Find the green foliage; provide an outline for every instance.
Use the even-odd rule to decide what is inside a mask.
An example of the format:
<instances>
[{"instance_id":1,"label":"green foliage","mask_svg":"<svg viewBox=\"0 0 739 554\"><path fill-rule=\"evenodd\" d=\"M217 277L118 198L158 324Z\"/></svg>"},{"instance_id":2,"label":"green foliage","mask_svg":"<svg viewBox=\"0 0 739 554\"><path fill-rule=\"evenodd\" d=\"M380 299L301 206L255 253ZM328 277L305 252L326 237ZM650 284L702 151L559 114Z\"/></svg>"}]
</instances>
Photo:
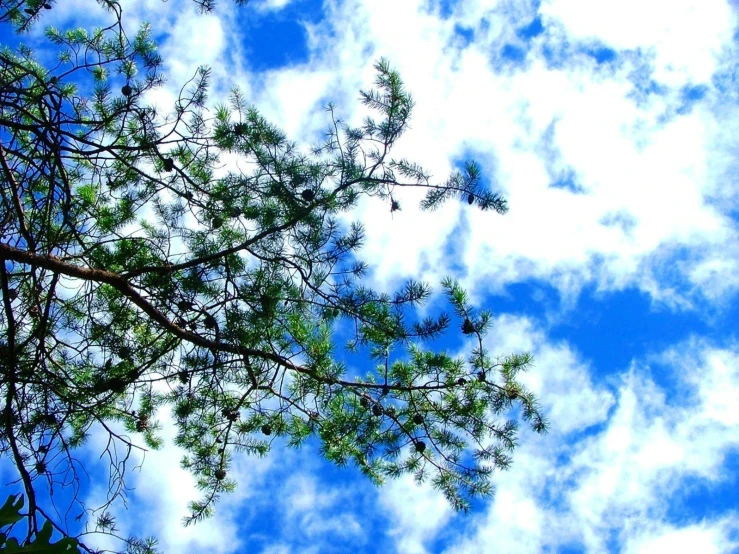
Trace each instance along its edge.
<instances>
[{"instance_id":1,"label":"green foliage","mask_svg":"<svg viewBox=\"0 0 739 554\"><path fill-rule=\"evenodd\" d=\"M78 553L78 541L73 538L65 537L54 543L50 542L53 531L52 523L47 520L33 538L20 544L16 538L7 536L6 531L24 518L20 513L24 503L23 495L10 495L0 510L0 526L3 530L0 534L0 552L6 554L31 554L35 553L58 554L65 554Z\"/></svg>"},{"instance_id":2,"label":"green foliage","mask_svg":"<svg viewBox=\"0 0 739 554\"><path fill-rule=\"evenodd\" d=\"M480 168L473 162L439 184L416 162L390 159L390 151L407 128L414 104L397 72L380 59L374 88L360 93L369 115L360 127L344 125L330 104L325 139L305 152L257 112L237 89L213 111L205 110L210 70L200 67L168 112L162 115L144 103L144 94L162 84L161 63L147 25L127 39L118 4L103 1L114 22L104 29L47 29L46 38L61 53L56 63L40 63L26 46L0 50L0 235L0 396L0 452L15 463L29 501L29 525L36 514L35 491L80 470L73 453L95 431L109 434L106 451L111 463L109 500L98 510L97 531L114 534L114 521L105 510L124 490L124 469L131 451L161 447L159 413L170 407L177 427L176 444L188 452L181 465L194 474L204 497L191 503L190 524L212 514L217 499L237 486L229 470L234 455L267 455L276 440L296 448L310 441L320 442L322 455L338 465L354 464L376 484L408 473L439 488L456 509L466 510L473 498L492 494L492 472L509 467L521 419L539 433L547 429L536 400L517 378L533 361L527 353L492 357L484 341L493 322L492 313L472 307L464 290L451 278L441 284L453 312L418 320L417 309L433 294L430 285L411 280L393 294L380 294L361 284L367 265L356 260L364 239L363 225L339 223L364 195L400 210L392 193L407 186L427 189L421 208L430 210L451 199L503 214L506 201L482 185ZM431 344L449 329L470 347L468 358L455 358ZM23 32L40 17L11 7L0 15ZM154 543L127 538L129 552L153 552ZM342 356L347 352L361 354L361 368L349 371ZM337 340L339 327L353 334L344 349Z\"/></svg>"}]
</instances>

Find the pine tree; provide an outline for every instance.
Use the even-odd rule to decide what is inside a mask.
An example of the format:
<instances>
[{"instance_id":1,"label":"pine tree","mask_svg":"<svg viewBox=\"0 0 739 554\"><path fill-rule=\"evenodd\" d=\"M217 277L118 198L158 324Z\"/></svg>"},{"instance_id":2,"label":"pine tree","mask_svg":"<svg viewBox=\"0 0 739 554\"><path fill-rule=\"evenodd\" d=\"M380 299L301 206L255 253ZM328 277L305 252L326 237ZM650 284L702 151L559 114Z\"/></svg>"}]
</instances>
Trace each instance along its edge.
<instances>
[{"instance_id":1,"label":"pine tree","mask_svg":"<svg viewBox=\"0 0 739 554\"><path fill-rule=\"evenodd\" d=\"M414 322L414 309L430 297L430 286L412 280L393 295L381 294L361 285L367 265L352 260L364 240L362 225L340 226L338 216L354 207L362 195L380 198L394 208L393 190L405 187L425 187L424 210L454 198L501 214L508 210L504 199L481 186L479 167L473 162L441 184L414 162L390 159L391 148L406 129L414 102L387 60L377 62L375 88L360 93L364 104L377 115L355 129L341 122L329 105L326 140L305 152L261 116L237 89L213 111L206 110L209 70L201 67L166 115L145 104L144 93L162 85L161 61L146 25L127 39L117 3L103 1L114 23L96 31L46 29L46 40L61 53L57 65L42 64L26 46L0 51L0 311L0 453L14 462L29 503L29 532L38 533L35 489L54 486L53 477L79 470L73 454L95 428L110 430L111 492L110 504L124 487L114 448L137 449L130 436L141 434L149 448L159 448L157 413L170 406L178 428L176 443L188 453L182 464L196 476L205 497L192 503L188 524L209 516L219 495L236 487L227 470L233 453L266 455L277 437L296 447L311 439L321 441L323 456L339 465L354 463L375 483L410 472L420 481L429 477L457 509L467 510L471 498L492 494L492 470L509 467L517 433L516 412L538 432L547 430L535 397L516 379L533 362L529 354L516 354L493 359L482 344L492 320L489 311L473 309L461 287L450 278L441 282L454 312ZM22 32L42 17L46 4L30 1L1 3L0 18ZM356 331L349 347L367 353L365 375L348 373L332 331L338 324ZM452 323L474 347L467 361L429 347ZM225 155L239 157L239 168L221 171ZM106 514L96 529L113 533L113 519ZM149 548L146 542L130 537L129 550ZM112 433L108 424L123 424L129 435Z\"/></svg>"}]
</instances>

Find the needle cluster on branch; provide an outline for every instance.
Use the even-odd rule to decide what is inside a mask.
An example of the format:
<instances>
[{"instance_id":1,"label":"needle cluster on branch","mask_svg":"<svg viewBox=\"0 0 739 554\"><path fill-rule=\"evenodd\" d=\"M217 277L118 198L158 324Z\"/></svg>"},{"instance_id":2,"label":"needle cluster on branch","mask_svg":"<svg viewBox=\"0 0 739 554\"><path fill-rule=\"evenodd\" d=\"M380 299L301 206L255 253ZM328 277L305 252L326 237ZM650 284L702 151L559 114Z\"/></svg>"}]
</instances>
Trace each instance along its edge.
<instances>
[{"instance_id":1,"label":"needle cluster on branch","mask_svg":"<svg viewBox=\"0 0 739 554\"><path fill-rule=\"evenodd\" d=\"M109 434L111 467L109 504L83 513L99 513L125 490L123 469L140 433L150 449L159 447L157 413L169 406L178 430L176 443L188 453L182 464L195 474L205 497L192 503L188 524L209 515L219 495L235 488L227 470L235 451L265 456L276 437L296 446L313 437L321 441L323 456L340 465L353 462L375 483L410 472L420 481L429 477L457 509L466 509L471 498L490 494L492 470L509 466L520 416L539 432L547 428L534 397L516 378L532 362L528 353L491 358L483 339L492 321L489 311L472 309L463 290L451 278L441 282L454 313L416 321L414 308L430 296L430 286L412 280L393 295L379 294L361 284L366 265L355 260L364 238L362 225L341 226L337 217L355 206L362 195L380 198L396 209L393 191L409 186L427 189L420 207L431 210L450 198L504 214L506 201L483 186L475 163L438 184L418 164L389 157L394 144L406 129L414 102L386 60L377 62L375 88L361 92L362 101L375 115L356 128L342 123L329 105L326 140L305 152L261 116L235 88L226 104L207 106L209 69L202 67L182 89L168 114L146 104L146 93L162 84L161 61L146 25L130 38L124 32L118 3L103 1L114 23L103 29L46 30L46 38L58 54L56 65L40 62L26 46L0 50L0 453L13 461L28 502L28 540L39 532L37 516L45 517L63 534L69 531L35 500L38 488L55 489L82 469L73 453L95 429ZM22 30L42 15L43 3L2 1L0 19ZM456 359L428 345L449 327L473 346L469 359ZM367 354L362 375L347 371L334 336L336 327L352 330L348 348ZM96 530L115 531L106 511L97 518Z\"/></svg>"}]
</instances>

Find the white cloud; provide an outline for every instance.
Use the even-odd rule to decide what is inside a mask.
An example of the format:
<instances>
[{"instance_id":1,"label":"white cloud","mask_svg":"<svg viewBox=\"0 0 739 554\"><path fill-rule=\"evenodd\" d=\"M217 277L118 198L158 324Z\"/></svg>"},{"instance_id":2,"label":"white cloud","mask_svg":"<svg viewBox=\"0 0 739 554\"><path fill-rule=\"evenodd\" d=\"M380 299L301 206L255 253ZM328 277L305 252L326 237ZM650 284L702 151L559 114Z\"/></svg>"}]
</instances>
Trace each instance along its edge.
<instances>
[{"instance_id":1,"label":"white cloud","mask_svg":"<svg viewBox=\"0 0 739 554\"><path fill-rule=\"evenodd\" d=\"M449 47L455 22L464 23L461 14L484 11L476 2L463 3L445 22L423 11L421 3L405 2L396 18L384 18L383 3L355 1L332 7L334 39L312 40L312 63L321 68L330 59L337 75L350 76L341 83L354 85L359 67L368 79L371 62L387 54L418 100L411 130L397 148L398 157L405 155L427 164L440 181L449 172L451 159L469 149L494 176L510 201L511 212L503 218L461 209L458 205L426 217L411 210L414 193L397 193L405 209L391 220L387 205L365 202L356 213L368 226L368 244L362 255L376 263L377 284L411 274L433 276L454 270L458 260L445 257L438 248L455 232L454 242L465 244L461 260L473 279L494 288L532 277L552 282L566 295L577 294L586 282L595 282L604 290L636 285L673 307L690 307L693 294L718 299L736 290L732 260L721 259L727 246L736 242L735 223L704 197L715 187L714 151L718 122L709 110L696 108L690 114L674 115L677 90L663 97L652 95L638 107L632 97L633 55L612 75L594 71L594 62L570 62L563 68L551 68L533 52L527 70L497 75L490 70L490 36L460 51ZM682 50L670 50L679 41L700 53L686 60L688 77L699 83L698 68L715 68L714 57L730 38L731 14L715 2L701 16L702 27L685 42L679 37L693 15L690 6L681 4L658 12L673 40L666 41L635 28L616 47L656 49L665 68L674 56L683 59ZM575 3L550 2L544 10L547 24L562 20L567 30L584 28L599 15L583 9L574 23ZM700 258L667 281L661 267L654 266L653 259L684 246ZM584 195L553 188L551 171L573 168ZM541 140L551 128L554 166L542 157ZM461 212L465 214L463 228L454 227ZM348 97L343 88L332 87L338 97ZM625 223L614 224L614 213ZM579 39L577 32L566 40Z\"/></svg>"},{"instance_id":2,"label":"white cloud","mask_svg":"<svg viewBox=\"0 0 739 554\"><path fill-rule=\"evenodd\" d=\"M307 473L301 473L290 476L285 482L282 490L284 517L284 539L298 539L330 542L332 538L353 539L363 543L364 535L361 523L354 514L345 512L342 507L350 503L352 490L341 490L337 486L323 491L323 483L318 482L314 475Z\"/></svg>"},{"instance_id":3,"label":"white cloud","mask_svg":"<svg viewBox=\"0 0 739 554\"><path fill-rule=\"evenodd\" d=\"M649 554L657 552L669 552L675 554L692 554L696 552L710 554L734 551L739 545L739 541L725 538L736 533L739 522L737 518L727 517L712 524L714 525L702 523L679 528L668 525L654 529L647 529L628 543L622 552L626 554Z\"/></svg>"},{"instance_id":4,"label":"white cloud","mask_svg":"<svg viewBox=\"0 0 739 554\"><path fill-rule=\"evenodd\" d=\"M227 42L224 20L213 14L202 14L196 15L194 5L190 3L181 6L185 8L170 14L168 24L169 32L162 44L161 53L166 66L168 79L180 86L192 77L199 66L203 65L212 66L218 75L227 70L223 65L224 51Z\"/></svg>"},{"instance_id":5,"label":"white cloud","mask_svg":"<svg viewBox=\"0 0 739 554\"><path fill-rule=\"evenodd\" d=\"M585 0L549 0L542 3L540 13L562 23L571 39L595 38L616 49L651 49L656 55L657 76L660 81L672 86L680 86L686 82L708 82L715 68L715 56L724 44L730 40L736 20L727 3L721 0L707 0L697 4L688 0L643 3L637 0L592 2Z\"/></svg>"},{"instance_id":6,"label":"white cloud","mask_svg":"<svg viewBox=\"0 0 739 554\"><path fill-rule=\"evenodd\" d=\"M388 534L394 541L395 551L401 554L424 554L428 551L425 545L435 537L448 521L451 515L451 507L441 493L426 486L421 487L417 485L411 476L405 476L399 479L385 483L379 504L386 512L391 522Z\"/></svg>"},{"instance_id":7,"label":"white cloud","mask_svg":"<svg viewBox=\"0 0 739 554\"><path fill-rule=\"evenodd\" d=\"M255 4L256 9L260 11L266 12L271 11L278 11L283 9L289 5L293 0L263 0Z\"/></svg>"},{"instance_id":8,"label":"white cloud","mask_svg":"<svg viewBox=\"0 0 739 554\"><path fill-rule=\"evenodd\" d=\"M552 343L534 321L528 318L503 315L495 318L490 334L486 337L487 347L493 355L527 352L532 352L534 359L533 367L525 373L520 374L520 380L540 398L544 409L552 423L552 433L565 435L569 433L581 431L605 421L614 402L613 395L605 389L594 385L591 376L592 370L567 343Z\"/></svg>"}]
</instances>

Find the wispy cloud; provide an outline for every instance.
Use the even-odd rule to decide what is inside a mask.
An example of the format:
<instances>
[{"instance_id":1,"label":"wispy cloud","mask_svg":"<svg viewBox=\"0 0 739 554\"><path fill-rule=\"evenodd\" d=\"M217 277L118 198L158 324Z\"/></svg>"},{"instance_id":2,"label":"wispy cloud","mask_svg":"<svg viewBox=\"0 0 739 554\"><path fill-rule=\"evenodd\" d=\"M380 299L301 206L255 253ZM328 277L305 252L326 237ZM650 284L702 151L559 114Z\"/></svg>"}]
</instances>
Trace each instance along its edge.
<instances>
[{"instance_id":1,"label":"wispy cloud","mask_svg":"<svg viewBox=\"0 0 739 554\"><path fill-rule=\"evenodd\" d=\"M294 0L262 0L254 3L257 10L262 11L278 11L284 8Z\"/></svg>"}]
</instances>

